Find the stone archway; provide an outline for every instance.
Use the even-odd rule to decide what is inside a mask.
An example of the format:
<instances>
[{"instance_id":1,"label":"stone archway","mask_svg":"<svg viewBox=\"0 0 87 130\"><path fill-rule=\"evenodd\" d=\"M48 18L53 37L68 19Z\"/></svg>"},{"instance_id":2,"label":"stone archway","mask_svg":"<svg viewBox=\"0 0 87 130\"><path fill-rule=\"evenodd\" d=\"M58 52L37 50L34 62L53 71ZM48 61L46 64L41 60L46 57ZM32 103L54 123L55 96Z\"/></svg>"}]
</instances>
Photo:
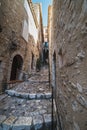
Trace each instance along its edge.
<instances>
[{"instance_id":1,"label":"stone archway","mask_svg":"<svg viewBox=\"0 0 87 130\"><path fill-rule=\"evenodd\" d=\"M13 80L19 79L21 73L23 62L23 60L21 56L20 55L16 55L13 59L11 71L10 81Z\"/></svg>"}]
</instances>

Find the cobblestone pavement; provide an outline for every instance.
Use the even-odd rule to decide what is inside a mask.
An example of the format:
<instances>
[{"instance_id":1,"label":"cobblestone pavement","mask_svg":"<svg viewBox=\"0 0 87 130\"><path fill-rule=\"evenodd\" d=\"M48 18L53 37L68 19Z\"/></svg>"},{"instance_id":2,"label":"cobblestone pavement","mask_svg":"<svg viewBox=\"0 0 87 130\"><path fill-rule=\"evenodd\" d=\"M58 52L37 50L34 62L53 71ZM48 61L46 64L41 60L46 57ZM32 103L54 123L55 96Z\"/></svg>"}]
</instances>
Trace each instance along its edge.
<instances>
[{"instance_id":1,"label":"cobblestone pavement","mask_svg":"<svg viewBox=\"0 0 87 130\"><path fill-rule=\"evenodd\" d=\"M51 90L49 88L49 78L48 69L44 67L41 71L36 73L37 72L33 72L31 76L28 80L27 82L22 83L19 85L13 88L13 90L16 90L17 92L21 92L36 93L44 93L51 92Z\"/></svg>"},{"instance_id":2,"label":"cobblestone pavement","mask_svg":"<svg viewBox=\"0 0 87 130\"><path fill-rule=\"evenodd\" d=\"M0 130L51 130L51 108L52 104L51 99L51 90L49 89L48 78L48 70L44 68L41 71L36 74L34 72L27 82L22 83L19 85L12 89L7 91L8 94L1 95L0 98ZM31 100L29 100L30 98L26 98L27 96L27 94L32 97L31 98ZM12 91L16 93L16 95L12 93ZM18 95L20 92L22 96ZM42 97L45 95L45 98ZM43 95L43 96L41 95L42 93ZM29 94L32 94L30 95ZM22 98L19 98L20 97Z\"/></svg>"}]
</instances>

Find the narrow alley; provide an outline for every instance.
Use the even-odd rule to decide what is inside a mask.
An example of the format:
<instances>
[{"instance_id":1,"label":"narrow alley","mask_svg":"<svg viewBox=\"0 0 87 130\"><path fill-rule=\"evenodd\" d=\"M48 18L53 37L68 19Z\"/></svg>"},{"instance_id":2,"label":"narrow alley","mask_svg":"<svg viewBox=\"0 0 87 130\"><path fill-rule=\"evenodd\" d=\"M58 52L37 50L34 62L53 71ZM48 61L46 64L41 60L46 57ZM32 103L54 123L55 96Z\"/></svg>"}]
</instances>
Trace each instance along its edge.
<instances>
[{"instance_id":1,"label":"narrow alley","mask_svg":"<svg viewBox=\"0 0 87 130\"><path fill-rule=\"evenodd\" d=\"M87 0L0 0L0 130L87 130Z\"/></svg>"}]
</instances>

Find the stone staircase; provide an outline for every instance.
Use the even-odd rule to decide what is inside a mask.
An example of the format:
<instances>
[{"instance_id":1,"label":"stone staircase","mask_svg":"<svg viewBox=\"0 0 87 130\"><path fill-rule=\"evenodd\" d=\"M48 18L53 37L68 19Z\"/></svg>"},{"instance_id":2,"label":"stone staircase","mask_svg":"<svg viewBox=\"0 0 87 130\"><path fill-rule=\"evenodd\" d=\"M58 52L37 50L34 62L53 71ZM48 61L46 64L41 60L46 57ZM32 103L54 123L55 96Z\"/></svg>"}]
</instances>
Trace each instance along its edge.
<instances>
[{"instance_id":1,"label":"stone staircase","mask_svg":"<svg viewBox=\"0 0 87 130\"><path fill-rule=\"evenodd\" d=\"M35 85L35 86L33 90L35 91L31 91L29 85L31 86L31 82L29 82L21 83L20 86L18 86L15 88L8 90L6 90L6 97L2 99L1 97L0 106L0 130L51 130L52 128L52 114L51 116L52 110L52 95L50 89L48 92L48 88L45 86L49 83L47 81L40 84L38 84L38 80L33 86ZM36 89L36 85L38 87L38 85L43 86L44 86L45 90L43 88L39 88L39 90L39 92L37 87ZM35 80L37 77L32 80L35 81ZM20 88L21 86L21 90ZM46 76L46 73L45 74ZM43 76L42 77L43 79ZM27 85L24 85L25 84Z\"/></svg>"},{"instance_id":2,"label":"stone staircase","mask_svg":"<svg viewBox=\"0 0 87 130\"><path fill-rule=\"evenodd\" d=\"M6 90L6 92L8 95L17 97L31 100L36 99L36 100L39 99L51 99L52 97L52 96L51 92L47 93L28 93L18 92L14 90Z\"/></svg>"}]
</instances>

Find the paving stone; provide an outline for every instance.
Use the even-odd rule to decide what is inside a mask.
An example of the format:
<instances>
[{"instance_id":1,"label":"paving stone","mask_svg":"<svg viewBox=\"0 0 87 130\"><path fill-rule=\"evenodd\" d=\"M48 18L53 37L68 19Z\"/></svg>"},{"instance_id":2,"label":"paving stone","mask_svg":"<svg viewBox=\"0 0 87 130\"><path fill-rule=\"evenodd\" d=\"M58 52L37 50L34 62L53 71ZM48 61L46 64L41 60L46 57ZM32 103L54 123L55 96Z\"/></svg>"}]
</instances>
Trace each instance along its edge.
<instances>
[{"instance_id":1,"label":"paving stone","mask_svg":"<svg viewBox=\"0 0 87 130\"><path fill-rule=\"evenodd\" d=\"M30 112L30 116L33 116L31 117L39 115L39 111L34 111L36 112Z\"/></svg>"},{"instance_id":2,"label":"paving stone","mask_svg":"<svg viewBox=\"0 0 87 130\"><path fill-rule=\"evenodd\" d=\"M50 93L45 93L46 99L50 99L52 96L52 94Z\"/></svg>"},{"instance_id":3,"label":"paving stone","mask_svg":"<svg viewBox=\"0 0 87 130\"><path fill-rule=\"evenodd\" d=\"M83 59L85 56L85 52L81 50L80 54L79 52L77 56L81 59Z\"/></svg>"},{"instance_id":4,"label":"paving stone","mask_svg":"<svg viewBox=\"0 0 87 130\"><path fill-rule=\"evenodd\" d=\"M0 125L0 130L4 130L3 129Z\"/></svg>"},{"instance_id":5,"label":"paving stone","mask_svg":"<svg viewBox=\"0 0 87 130\"><path fill-rule=\"evenodd\" d=\"M78 87L73 83L71 81L71 87L75 89Z\"/></svg>"},{"instance_id":6,"label":"paving stone","mask_svg":"<svg viewBox=\"0 0 87 130\"><path fill-rule=\"evenodd\" d=\"M2 109L5 111L7 111L9 109L9 105L7 105Z\"/></svg>"},{"instance_id":7,"label":"paving stone","mask_svg":"<svg viewBox=\"0 0 87 130\"><path fill-rule=\"evenodd\" d=\"M4 115L0 115L0 125L6 118L6 116Z\"/></svg>"},{"instance_id":8,"label":"paving stone","mask_svg":"<svg viewBox=\"0 0 87 130\"><path fill-rule=\"evenodd\" d=\"M80 130L79 126L75 121L74 124L74 130Z\"/></svg>"},{"instance_id":9,"label":"paving stone","mask_svg":"<svg viewBox=\"0 0 87 130\"><path fill-rule=\"evenodd\" d=\"M36 94L32 93L34 94L29 94L29 99L36 99Z\"/></svg>"},{"instance_id":10,"label":"paving stone","mask_svg":"<svg viewBox=\"0 0 87 130\"><path fill-rule=\"evenodd\" d=\"M32 117L19 117L18 119L13 126L12 130L30 130L32 126Z\"/></svg>"},{"instance_id":11,"label":"paving stone","mask_svg":"<svg viewBox=\"0 0 87 130\"><path fill-rule=\"evenodd\" d=\"M37 99L44 99L45 98L45 94L42 93L38 93L36 96Z\"/></svg>"},{"instance_id":12,"label":"paving stone","mask_svg":"<svg viewBox=\"0 0 87 130\"><path fill-rule=\"evenodd\" d=\"M0 101L7 97L7 95L6 94L2 94L1 96L0 94Z\"/></svg>"},{"instance_id":13,"label":"paving stone","mask_svg":"<svg viewBox=\"0 0 87 130\"><path fill-rule=\"evenodd\" d=\"M29 94L27 93L23 93L22 92L21 97L27 99L29 98Z\"/></svg>"},{"instance_id":14,"label":"paving stone","mask_svg":"<svg viewBox=\"0 0 87 130\"><path fill-rule=\"evenodd\" d=\"M52 124L51 123L51 114L44 114L44 121L46 125Z\"/></svg>"},{"instance_id":15,"label":"paving stone","mask_svg":"<svg viewBox=\"0 0 87 130\"><path fill-rule=\"evenodd\" d=\"M43 117L40 115L35 116L33 117L33 121L34 129L37 130L42 130L43 126Z\"/></svg>"},{"instance_id":16,"label":"paving stone","mask_svg":"<svg viewBox=\"0 0 87 130\"><path fill-rule=\"evenodd\" d=\"M77 100L80 104L86 108L87 108L87 101L82 95L78 94L77 96Z\"/></svg>"},{"instance_id":17,"label":"paving stone","mask_svg":"<svg viewBox=\"0 0 87 130\"><path fill-rule=\"evenodd\" d=\"M16 103L19 105L21 105L24 101L24 99L16 99Z\"/></svg>"},{"instance_id":18,"label":"paving stone","mask_svg":"<svg viewBox=\"0 0 87 130\"><path fill-rule=\"evenodd\" d=\"M15 105L13 105L9 108L14 109L15 109Z\"/></svg>"},{"instance_id":19,"label":"paving stone","mask_svg":"<svg viewBox=\"0 0 87 130\"><path fill-rule=\"evenodd\" d=\"M44 89L43 88L39 88L40 91L44 91Z\"/></svg>"},{"instance_id":20,"label":"paving stone","mask_svg":"<svg viewBox=\"0 0 87 130\"><path fill-rule=\"evenodd\" d=\"M3 122L2 127L3 125L3 130L10 130L11 129L14 122L16 121L17 117L11 116Z\"/></svg>"},{"instance_id":21,"label":"paving stone","mask_svg":"<svg viewBox=\"0 0 87 130\"><path fill-rule=\"evenodd\" d=\"M15 92L15 96L17 97L21 97L21 93L17 92Z\"/></svg>"},{"instance_id":22,"label":"paving stone","mask_svg":"<svg viewBox=\"0 0 87 130\"><path fill-rule=\"evenodd\" d=\"M14 96L15 94L15 90L8 90L5 92L9 94L7 95Z\"/></svg>"},{"instance_id":23,"label":"paving stone","mask_svg":"<svg viewBox=\"0 0 87 130\"><path fill-rule=\"evenodd\" d=\"M73 111L78 111L78 105L77 101L72 101L72 107Z\"/></svg>"},{"instance_id":24,"label":"paving stone","mask_svg":"<svg viewBox=\"0 0 87 130\"><path fill-rule=\"evenodd\" d=\"M77 84L77 88L80 93L82 93L83 89L82 91L82 87L78 82Z\"/></svg>"},{"instance_id":25,"label":"paving stone","mask_svg":"<svg viewBox=\"0 0 87 130\"><path fill-rule=\"evenodd\" d=\"M38 111L40 112L38 113L43 114L47 113L47 111L43 109Z\"/></svg>"},{"instance_id":26,"label":"paving stone","mask_svg":"<svg viewBox=\"0 0 87 130\"><path fill-rule=\"evenodd\" d=\"M44 122L45 126L44 124L44 130L52 130L51 119L51 114L44 114Z\"/></svg>"}]
</instances>

